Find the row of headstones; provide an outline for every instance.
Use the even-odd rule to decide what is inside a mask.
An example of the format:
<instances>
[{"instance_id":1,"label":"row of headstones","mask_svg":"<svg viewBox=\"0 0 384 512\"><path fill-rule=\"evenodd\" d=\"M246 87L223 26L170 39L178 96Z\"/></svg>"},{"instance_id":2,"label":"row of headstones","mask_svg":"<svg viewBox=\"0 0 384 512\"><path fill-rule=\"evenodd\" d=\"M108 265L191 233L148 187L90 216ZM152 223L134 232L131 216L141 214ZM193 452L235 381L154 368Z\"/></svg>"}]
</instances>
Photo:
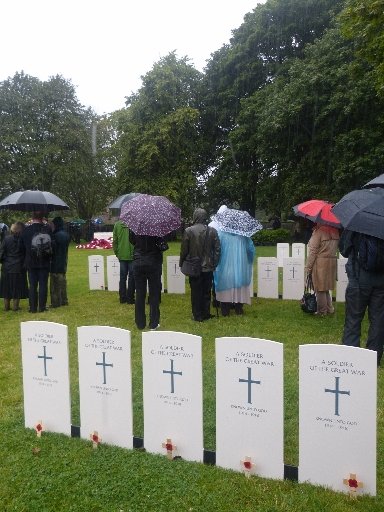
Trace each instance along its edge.
<instances>
[{"instance_id":1,"label":"row of headstones","mask_svg":"<svg viewBox=\"0 0 384 512\"><path fill-rule=\"evenodd\" d=\"M299 346L299 481L328 486L337 491L358 489L372 495L376 495L376 409L377 379L376 352L339 345L316 344ZM284 474L283 343L247 337L216 338L216 464L221 467L269 478L282 479ZM144 447L148 452L195 461L203 461L203 402L201 337L185 333L156 331L142 333ZM81 437L97 443L101 441L125 448L133 448L131 361L130 331L104 326L78 327L78 349ZM48 322L31 321L21 323L25 427L71 435L71 409L68 354L68 330L66 325Z\"/></svg>"},{"instance_id":2,"label":"row of headstones","mask_svg":"<svg viewBox=\"0 0 384 512\"><path fill-rule=\"evenodd\" d=\"M283 271L283 287L282 299L300 300L303 294L305 275L305 259L301 257L284 257L281 264ZM258 271L257 296L263 298L279 298L279 257L261 257L257 258ZM185 281L185 276L181 273L179 265L179 257L169 255L166 259L167 271L167 281L166 288L168 293L177 293L184 294L186 290ZM89 257L89 284L90 290L106 290L104 272L104 257L100 255L93 255ZM119 291L119 262L115 255L107 256L107 290L112 291ZM345 270L346 258L337 258L336 302L345 302L345 291L348 281ZM249 294L253 297L253 279L252 281Z\"/></svg>"}]
</instances>

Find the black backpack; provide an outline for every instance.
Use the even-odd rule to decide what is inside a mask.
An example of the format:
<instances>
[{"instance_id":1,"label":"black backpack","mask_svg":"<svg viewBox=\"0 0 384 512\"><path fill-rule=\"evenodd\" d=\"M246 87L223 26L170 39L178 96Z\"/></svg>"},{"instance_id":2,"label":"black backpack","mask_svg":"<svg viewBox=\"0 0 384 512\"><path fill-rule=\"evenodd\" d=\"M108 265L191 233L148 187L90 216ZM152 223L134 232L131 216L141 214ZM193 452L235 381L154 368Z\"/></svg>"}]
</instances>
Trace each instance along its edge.
<instances>
[{"instance_id":1,"label":"black backpack","mask_svg":"<svg viewBox=\"0 0 384 512\"><path fill-rule=\"evenodd\" d=\"M384 240L365 234L358 234L355 238L354 248L355 250L355 256L360 267L369 272L376 273L384 273Z\"/></svg>"},{"instance_id":2,"label":"black backpack","mask_svg":"<svg viewBox=\"0 0 384 512\"><path fill-rule=\"evenodd\" d=\"M50 259L52 254L52 240L50 234L44 228L40 231L35 233L34 234L31 241L31 256L34 262L41 262L46 261Z\"/></svg>"}]
</instances>

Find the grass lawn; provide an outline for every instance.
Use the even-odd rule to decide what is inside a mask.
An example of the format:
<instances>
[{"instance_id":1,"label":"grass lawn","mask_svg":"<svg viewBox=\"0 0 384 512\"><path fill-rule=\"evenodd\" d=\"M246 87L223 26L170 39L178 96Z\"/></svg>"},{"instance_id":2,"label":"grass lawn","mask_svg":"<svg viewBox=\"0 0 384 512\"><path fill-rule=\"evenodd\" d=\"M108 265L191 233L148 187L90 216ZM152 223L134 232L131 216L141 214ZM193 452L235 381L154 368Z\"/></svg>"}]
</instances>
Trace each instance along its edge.
<instances>
[{"instance_id":1,"label":"grass lawn","mask_svg":"<svg viewBox=\"0 0 384 512\"><path fill-rule=\"evenodd\" d=\"M131 330L132 352L134 436L143 437L141 334L134 325L134 306L119 303L117 292L89 291L87 256L94 253L108 255L113 251L77 250L71 245L67 278L70 306L33 315L29 314L27 301L22 301L20 312L0 312L1 329L0 340L0 512L45 512L212 511L269 511L329 511L334 512L361 511L384 511L384 424L382 405L384 388L382 370L378 371L378 477L376 498L362 497L353 501L346 495L321 488L290 481L275 481L254 477L247 479L241 474L202 464L168 460L164 457L150 455L141 450L129 450L103 445L94 451L90 442L46 432L39 441L34 431L24 428L20 336L20 321L44 320L67 324L69 331L69 344L72 405L72 424L79 425L79 401L77 367L77 326L106 325ZM189 288L184 296L163 294L161 306L161 329L185 332L202 336L204 392L204 443L206 449L215 450L215 369L214 346L215 338L225 336L246 336L264 338L284 343L285 379L285 464L298 466L298 346L307 343L340 343L345 307L337 303L335 316L327 318L316 318L301 312L297 301L253 299L252 306L245 307L245 317L221 317L199 324L191 320ZM261 247L257 249L257 256L275 255L275 247ZM171 243L167 255L178 255L179 243ZM42 448L36 455L36 447ZM255 265L255 287L257 282Z\"/></svg>"}]
</instances>

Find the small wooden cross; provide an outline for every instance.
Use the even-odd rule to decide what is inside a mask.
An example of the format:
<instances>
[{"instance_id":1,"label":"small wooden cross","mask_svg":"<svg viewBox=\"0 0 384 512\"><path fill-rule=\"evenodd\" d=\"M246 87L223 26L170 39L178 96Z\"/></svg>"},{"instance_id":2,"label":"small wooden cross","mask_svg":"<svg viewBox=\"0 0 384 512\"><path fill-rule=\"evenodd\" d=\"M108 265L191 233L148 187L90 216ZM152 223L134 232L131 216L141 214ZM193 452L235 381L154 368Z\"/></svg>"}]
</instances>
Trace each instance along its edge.
<instances>
[{"instance_id":1,"label":"small wooden cross","mask_svg":"<svg viewBox=\"0 0 384 512\"><path fill-rule=\"evenodd\" d=\"M349 478L347 478L343 479L343 484L349 487L349 493L350 497L355 498L357 497L357 492L359 488L363 488L363 483L357 480L356 474L350 473Z\"/></svg>"},{"instance_id":2,"label":"small wooden cross","mask_svg":"<svg viewBox=\"0 0 384 512\"><path fill-rule=\"evenodd\" d=\"M95 449L97 449L99 444L101 443L101 437L99 436L97 431L94 431L91 435L90 433L90 438L92 442L94 450Z\"/></svg>"},{"instance_id":3,"label":"small wooden cross","mask_svg":"<svg viewBox=\"0 0 384 512\"><path fill-rule=\"evenodd\" d=\"M176 449L176 446L173 444L171 439L169 438L167 438L165 442L162 443L162 447L166 449L167 458L171 460L173 459L173 453Z\"/></svg>"},{"instance_id":4,"label":"small wooden cross","mask_svg":"<svg viewBox=\"0 0 384 512\"><path fill-rule=\"evenodd\" d=\"M40 438L43 430L43 425L41 420L39 420L35 426L35 430L38 438Z\"/></svg>"},{"instance_id":5,"label":"small wooden cross","mask_svg":"<svg viewBox=\"0 0 384 512\"><path fill-rule=\"evenodd\" d=\"M245 475L249 479L252 469L255 465L252 461L251 457L247 456L241 462L242 467Z\"/></svg>"}]
</instances>

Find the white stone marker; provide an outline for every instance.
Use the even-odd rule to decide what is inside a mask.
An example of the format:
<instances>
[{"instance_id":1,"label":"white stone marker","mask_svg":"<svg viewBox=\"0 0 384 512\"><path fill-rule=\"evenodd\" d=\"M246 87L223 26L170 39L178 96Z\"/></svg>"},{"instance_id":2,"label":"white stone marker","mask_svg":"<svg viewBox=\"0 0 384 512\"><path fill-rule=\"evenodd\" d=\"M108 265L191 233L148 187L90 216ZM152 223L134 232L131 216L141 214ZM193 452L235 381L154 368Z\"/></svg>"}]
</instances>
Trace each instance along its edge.
<instances>
[{"instance_id":1,"label":"white stone marker","mask_svg":"<svg viewBox=\"0 0 384 512\"><path fill-rule=\"evenodd\" d=\"M306 248L305 244L301 243L293 243L292 246L292 257L295 258L300 258L305 259L306 252Z\"/></svg>"},{"instance_id":2,"label":"white stone marker","mask_svg":"<svg viewBox=\"0 0 384 512\"><path fill-rule=\"evenodd\" d=\"M337 270L336 293L336 302L345 302L345 294L348 283L348 278L345 267L348 259L341 256L337 260Z\"/></svg>"},{"instance_id":3,"label":"white stone marker","mask_svg":"<svg viewBox=\"0 0 384 512\"><path fill-rule=\"evenodd\" d=\"M250 473L270 478L284 478L284 467L283 390L283 344L261 339L241 338L216 338L216 465L238 471L244 471L244 459L251 463Z\"/></svg>"},{"instance_id":4,"label":"white stone marker","mask_svg":"<svg viewBox=\"0 0 384 512\"><path fill-rule=\"evenodd\" d=\"M376 494L376 441L377 359L375 351L341 345L320 344L300 346L299 393L299 481L327 486L337 491L349 491L343 480L349 479L351 474L356 476L356 480L364 485L355 491L359 493Z\"/></svg>"},{"instance_id":5,"label":"white stone marker","mask_svg":"<svg viewBox=\"0 0 384 512\"><path fill-rule=\"evenodd\" d=\"M104 257L100 255L92 255L88 257L89 273L89 286L90 290L105 290L104 265Z\"/></svg>"},{"instance_id":6,"label":"white stone marker","mask_svg":"<svg viewBox=\"0 0 384 512\"><path fill-rule=\"evenodd\" d=\"M182 273L179 266L179 256L167 256L166 260L167 262L167 292L172 293L185 294L185 277Z\"/></svg>"},{"instance_id":7,"label":"white stone marker","mask_svg":"<svg viewBox=\"0 0 384 512\"><path fill-rule=\"evenodd\" d=\"M42 423L43 430L71 435L71 413L68 356L68 329L66 325L51 322L39 321L21 322L21 333L24 403L25 428L35 428L38 423Z\"/></svg>"},{"instance_id":8,"label":"white stone marker","mask_svg":"<svg viewBox=\"0 0 384 512\"><path fill-rule=\"evenodd\" d=\"M107 326L89 326L78 328L78 347L79 371L81 437L88 440L93 432L97 432L103 442L126 448L133 448L132 405L131 376L131 353L130 332L126 330Z\"/></svg>"},{"instance_id":9,"label":"white stone marker","mask_svg":"<svg viewBox=\"0 0 384 512\"><path fill-rule=\"evenodd\" d=\"M290 256L290 244L288 243L277 243L277 253L278 265L279 267L283 267L283 262L284 258L289 258Z\"/></svg>"},{"instance_id":10,"label":"white stone marker","mask_svg":"<svg viewBox=\"0 0 384 512\"><path fill-rule=\"evenodd\" d=\"M304 260L301 258L285 258L283 262L283 299L298 300L302 298L304 290Z\"/></svg>"},{"instance_id":11,"label":"white stone marker","mask_svg":"<svg viewBox=\"0 0 384 512\"><path fill-rule=\"evenodd\" d=\"M119 291L120 269L120 264L118 258L114 255L108 255L107 258L107 283L108 291Z\"/></svg>"},{"instance_id":12,"label":"white stone marker","mask_svg":"<svg viewBox=\"0 0 384 512\"><path fill-rule=\"evenodd\" d=\"M144 421L144 447L149 452L167 455L169 457L180 456L184 459L194 461L203 461L202 375L201 352L201 337L189 334L176 332L157 331L155 332L143 332L142 337Z\"/></svg>"},{"instance_id":13,"label":"white stone marker","mask_svg":"<svg viewBox=\"0 0 384 512\"><path fill-rule=\"evenodd\" d=\"M278 298L278 262L277 258L273 257L257 257L258 273L258 279L257 296L264 298Z\"/></svg>"}]
</instances>

